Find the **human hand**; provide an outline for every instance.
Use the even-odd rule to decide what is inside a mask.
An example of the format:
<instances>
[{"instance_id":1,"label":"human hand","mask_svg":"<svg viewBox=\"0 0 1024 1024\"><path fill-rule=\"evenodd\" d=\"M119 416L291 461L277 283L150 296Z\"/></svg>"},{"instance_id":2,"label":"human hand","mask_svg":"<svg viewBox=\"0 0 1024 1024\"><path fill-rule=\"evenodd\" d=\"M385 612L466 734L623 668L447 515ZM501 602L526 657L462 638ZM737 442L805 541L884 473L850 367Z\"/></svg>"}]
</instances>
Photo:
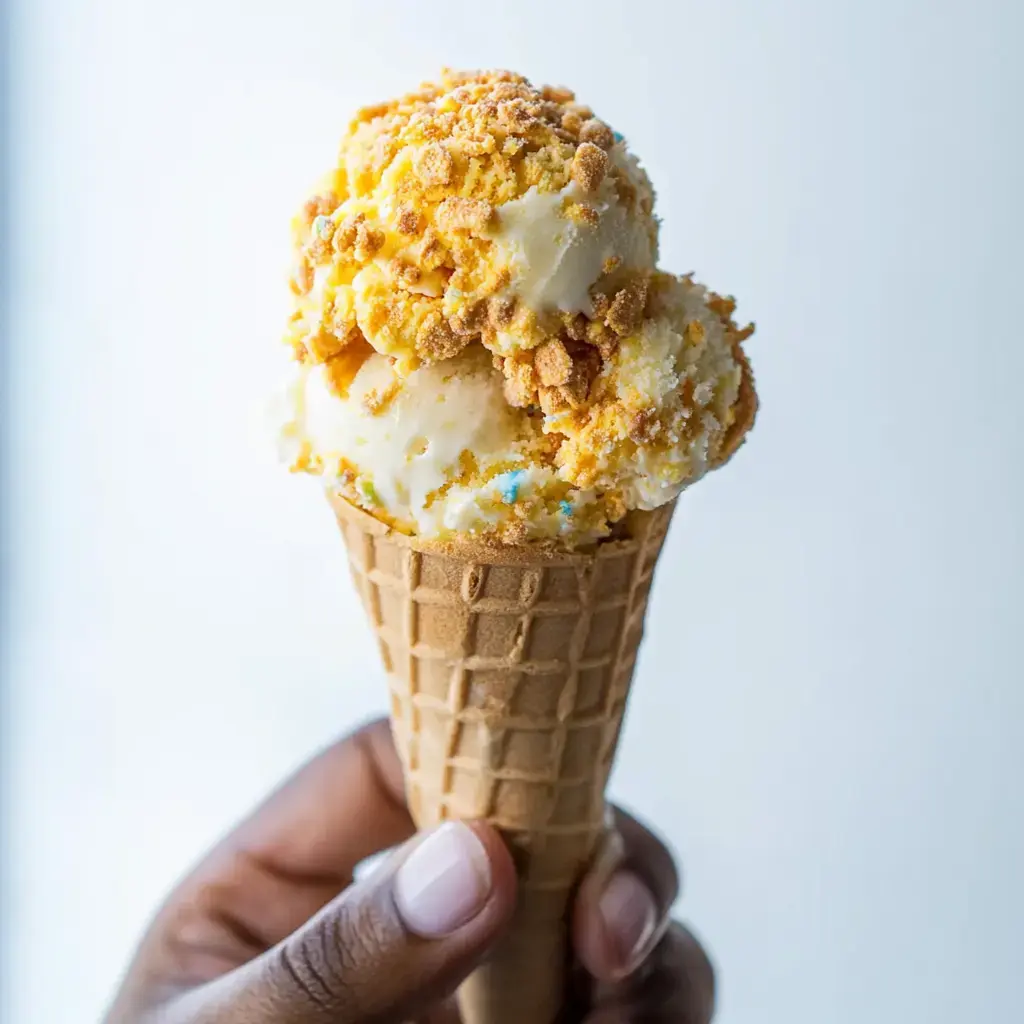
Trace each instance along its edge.
<instances>
[{"instance_id":1,"label":"human hand","mask_svg":"<svg viewBox=\"0 0 1024 1024\"><path fill-rule=\"evenodd\" d=\"M459 1024L453 992L500 936L515 906L516 879L512 862L498 834L485 823L449 823L418 837L405 805L401 771L386 722L378 721L342 740L314 759L223 841L169 897L143 939L105 1024L403 1024ZM657 838L624 812L615 812L622 846L610 847L582 883L573 909L572 936L579 981L565 1024L707 1024L713 1013L714 977L709 960L692 933L667 917L679 884L672 857ZM355 883L352 874L362 859L403 842L375 872Z\"/></svg>"}]
</instances>

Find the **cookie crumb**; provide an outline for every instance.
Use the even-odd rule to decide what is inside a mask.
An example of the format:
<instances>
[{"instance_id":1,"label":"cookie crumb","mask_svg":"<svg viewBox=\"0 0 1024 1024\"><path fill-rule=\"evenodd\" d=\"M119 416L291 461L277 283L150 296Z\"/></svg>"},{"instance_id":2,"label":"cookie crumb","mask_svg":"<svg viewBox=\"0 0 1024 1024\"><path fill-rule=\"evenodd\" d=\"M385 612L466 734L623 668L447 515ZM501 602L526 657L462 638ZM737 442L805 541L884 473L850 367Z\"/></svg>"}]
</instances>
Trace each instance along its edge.
<instances>
[{"instance_id":1,"label":"cookie crumb","mask_svg":"<svg viewBox=\"0 0 1024 1024\"><path fill-rule=\"evenodd\" d=\"M592 118L582 123L579 133L579 141L593 144L603 150L607 150L611 148L615 140L611 129L600 120Z\"/></svg>"},{"instance_id":2,"label":"cookie crumb","mask_svg":"<svg viewBox=\"0 0 1024 1024\"><path fill-rule=\"evenodd\" d=\"M341 398L346 398L352 382L365 362L374 352L373 348L364 339L359 343L349 344L325 363L328 387Z\"/></svg>"},{"instance_id":3,"label":"cookie crumb","mask_svg":"<svg viewBox=\"0 0 1024 1024\"><path fill-rule=\"evenodd\" d=\"M425 269L433 270L443 265L445 261L445 249L436 235L429 228L424 234L420 250L420 261Z\"/></svg>"},{"instance_id":4,"label":"cookie crumb","mask_svg":"<svg viewBox=\"0 0 1024 1024\"><path fill-rule=\"evenodd\" d=\"M606 316L607 325L620 336L628 335L641 324L648 291L648 279L638 278L616 293Z\"/></svg>"},{"instance_id":5,"label":"cookie crumb","mask_svg":"<svg viewBox=\"0 0 1024 1024\"><path fill-rule=\"evenodd\" d=\"M455 334L472 338L478 335L486 322L488 308L486 302L480 300L465 305L450 318L450 325Z\"/></svg>"},{"instance_id":6,"label":"cookie crumb","mask_svg":"<svg viewBox=\"0 0 1024 1024\"><path fill-rule=\"evenodd\" d=\"M317 237L311 242L307 248L307 253L311 261L315 264L326 263L330 257L331 251L331 245L330 241Z\"/></svg>"},{"instance_id":7,"label":"cookie crumb","mask_svg":"<svg viewBox=\"0 0 1024 1024\"><path fill-rule=\"evenodd\" d=\"M334 309L330 318L330 328L333 334L343 341L344 345L363 337L353 312L340 309Z\"/></svg>"},{"instance_id":8,"label":"cookie crumb","mask_svg":"<svg viewBox=\"0 0 1024 1024\"><path fill-rule=\"evenodd\" d=\"M577 149L572 161L571 174L574 181L586 192L593 192L597 190L604 178L608 167L608 158L606 153L597 146L590 142L583 142Z\"/></svg>"},{"instance_id":9,"label":"cookie crumb","mask_svg":"<svg viewBox=\"0 0 1024 1024\"><path fill-rule=\"evenodd\" d=\"M605 329L605 333L596 341L596 347L600 355L603 362L607 362L611 360L618 348L619 344L619 337L612 331Z\"/></svg>"},{"instance_id":10,"label":"cookie crumb","mask_svg":"<svg viewBox=\"0 0 1024 1024\"><path fill-rule=\"evenodd\" d=\"M427 186L446 185L451 179L454 168L454 161L448 150L441 143L433 142L426 145L415 154L413 165L414 171L422 183Z\"/></svg>"},{"instance_id":11,"label":"cookie crumb","mask_svg":"<svg viewBox=\"0 0 1024 1024\"><path fill-rule=\"evenodd\" d=\"M601 357L597 350L588 344L574 343L570 354L572 364L569 378L558 387L563 397L574 409L584 404L588 398L591 384L601 370Z\"/></svg>"},{"instance_id":12,"label":"cookie crumb","mask_svg":"<svg viewBox=\"0 0 1024 1024\"><path fill-rule=\"evenodd\" d=\"M583 341L587 340L587 333L588 319L582 314L562 313L561 318L566 333L569 338L575 341Z\"/></svg>"},{"instance_id":13,"label":"cookie crumb","mask_svg":"<svg viewBox=\"0 0 1024 1024\"><path fill-rule=\"evenodd\" d=\"M394 381L385 388L379 391L375 388L371 389L363 398L362 405L371 415L379 415L387 408L400 391L401 387L399 381Z\"/></svg>"},{"instance_id":14,"label":"cookie crumb","mask_svg":"<svg viewBox=\"0 0 1024 1024\"><path fill-rule=\"evenodd\" d=\"M709 293L707 302L708 306L717 316L724 321L730 320L736 308L736 300L730 296L723 296L713 293Z\"/></svg>"},{"instance_id":15,"label":"cookie crumb","mask_svg":"<svg viewBox=\"0 0 1024 1024\"><path fill-rule=\"evenodd\" d=\"M609 522L615 522L623 518L627 512L627 507L623 499L619 494L611 493L606 496L606 506Z\"/></svg>"},{"instance_id":16,"label":"cookie crumb","mask_svg":"<svg viewBox=\"0 0 1024 1024\"><path fill-rule=\"evenodd\" d=\"M426 362L435 362L451 358L461 352L468 342L467 338L458 336L453 332L450 326L440 313L435 311L426 318L417 333L416 340L416 351Z\"/></svg>"},{"instance_id":17,"label":"cookie crumb","mask_svg":"<svg viewBox=\"0 0 1024 1024\"><path fill-rule=\"evenodd\" d=\"M562 104L569 103L575 100L575 94L571 89L561 86L542 86L541 93L544 99L553 103Z\"/></svg>"},{"instance_id":18,"label":"cookie crumb","mask_svg":"<svg viewBox=\"0 0 1024 1024\"><path fill-rule=\"evenodd\" d=\"M611 303L609 297L602 292L591 291L591 299L595 318L598 320L603 320L607 313Z\"/></svg>"},{"instance_id":19,"label":"cookie crumb","mask_svg":"<svg viewBox=\"0 0 1024 1024\"><path fill-rule=\"evenodd\" d=\"M540 387L538 398L541 409L545 415L551 416L556 415L567 410L570 406L562 394L558 387Z\"/></svg>"},{"instance_id":20,"label":"cookie crumb","mask_svg":"<svg viewBox=\"0 0 1024 1024\"><path fill-rule=\"evenodd\" d=\"M505 377L504 392L506 399L510 405L519 408L525 408L532 404L533 398L536 391L536 377L534 369L529 363L521 362L506 358L503 363L502 370Z\"/></svg>"},{"instance_id":21,"label":"cookie crumb","mask_svg":"<svg viewBox=\"0 0 1024 1024\"><path fill-rule=\"evenodd\" d=\"M303 205L303 217L307 224L311 224L317 216L326 216L333 212L339 204L338 196L331 191L312 197Z\"/></svg>"},{"instance_id":22,"label":"cookie crumb","mask_svg":"<svg viewBox=\"0 0 1024 1024\"><path fill-rule=\"evenodd\" d=\"M312 288L314 277L314 268L307 258L303 257L296 262L290 284L291 290L297 295L301 296L309 293Z\"/></svg>"},{"instance_id":23,"label":"cookie crumb","mask_svg":"<svg viewBox=\"0 0 1024 1024\"><path fill-rule=\"evenodd\" d=\"M348 252L354 249L356 242L358 228L365 220L365 215L360 214L355 217L347 218L338 225L333 235L333 248L340 255Z\"/></svg>"},{"instance_id":24,"label":"cookie crumb","mask_svg":"<svg viewBox=\"0 0 1024 1024\"><path fill-rule=\"evenodd\" d=\"M436 216L438 225L445 231L466 231L472 234L482 234L486 229L494 214L494 207L487 201L458 197L449 197L439 205Z\"/></svg>"},{"instance_id":25,"label":"cookie crumb","mask_svg":"<svg viewBox=\"0 0 1024 1024\"><path fill-rule=\"evenodd\" d=\"M569 380L573 370L573 362L568 352L560 340L555 339L541 345L535 352L534 365L541 383L546 386L556 386L566 384Z\"/></svg>"},{"instance_id":26,"label":"cookie crumb","mask_svg":"<svg viewBox=\"0 0 1024 1024\"><path fill-rule=\"evenodd\" d=\"M582 119L579 115L572 111L568 111L562 115L561 126L571 136L575 139L579 137L579 133L584 123Z\"/></svg>"},{"instance_id":27,"label":"cookie crumb","mask_svg":"<svg viewBox=\"0 0 1024 1024\"><path fill-rule=\"evenodd\" d=\"M309 352L315 362L319 363L326 362L341 352L348 343L347 332L340 335L323 328L308 336L307 343Z\"/></svg>"},{"instance_id":28,"label":"cookie crumb","mask_svg":"<svg viewBox=\"0 0 1024 1024\"><path fill-rule=\"evenodd\" d=\"M388 270L394 281L402 287L409 288L418 283L422 275L420 269L414 265L396 256L388 262Z\"/></svg>"},{"instance_id":29,"label":"cookie crumb","mask_svg":"<svg viewBox=\"0 0 1024 1024\"><path fill-rule=\"evenodd\" d=\"M567 209L565 214L568 219L578 223L584 223L593 228L597 228L600 224L600 215L594 207L584 203L571 203Z\"/></svg>"},{"instance_id":30,"label":"cookie crumb","mask_svg":"<svg viewBox=\"0 0 1024 1024\"><path fill-rule=\"evenodd\" d=\"M496 330L508 326L514 318L516 302L513 296L493 296L488 302L488 321Z\"/></svg>"},{"instance_id":31,"label":"cookie crumb","mask_svg":"<svg viewBox=\"0 0 1024 1024\"><path fill-rule=\"evenodd\" d=\"M365 262L372 258L384 245L385 237L383 231L370 227L364 218L357 226L354 251L358 260Z\"/></svg>"},{"instance_id":32,"label":"cookie crumb","mask_svg":"<svg viewBox=\"0 0 1024 1024\"><path fill-rule=\"evenodd\" d=\"M419 229L421 220L420 216L417 212L411 205L406 203L401 205L398 209L397 222L397 228L402 234L409 235L415 234Z\"/></svg>"}]
</instances>

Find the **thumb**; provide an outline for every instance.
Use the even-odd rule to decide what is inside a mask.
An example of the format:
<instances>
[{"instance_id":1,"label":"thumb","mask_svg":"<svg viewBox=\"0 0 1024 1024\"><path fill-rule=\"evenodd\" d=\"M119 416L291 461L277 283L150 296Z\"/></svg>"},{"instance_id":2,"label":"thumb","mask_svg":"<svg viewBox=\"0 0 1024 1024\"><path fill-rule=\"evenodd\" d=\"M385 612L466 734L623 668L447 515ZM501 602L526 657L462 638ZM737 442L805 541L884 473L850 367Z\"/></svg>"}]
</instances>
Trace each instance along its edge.
<instances>
[{"instance_id":1,"label":"thumb","mask_svg":"<svg viewBox=\"0 0 1024 1024\"><path fill-rule=\"evenodd\" d=\"M510 856L497 833L486 824L449 822L403 846L371 876L350 887L292 936L239 970L185 996L159 1020L182 1024L394 1024L423 1015L432 1004L450 994L478 963L509 920L515 903L515 872Z\"/></svg>"}]
</instances>

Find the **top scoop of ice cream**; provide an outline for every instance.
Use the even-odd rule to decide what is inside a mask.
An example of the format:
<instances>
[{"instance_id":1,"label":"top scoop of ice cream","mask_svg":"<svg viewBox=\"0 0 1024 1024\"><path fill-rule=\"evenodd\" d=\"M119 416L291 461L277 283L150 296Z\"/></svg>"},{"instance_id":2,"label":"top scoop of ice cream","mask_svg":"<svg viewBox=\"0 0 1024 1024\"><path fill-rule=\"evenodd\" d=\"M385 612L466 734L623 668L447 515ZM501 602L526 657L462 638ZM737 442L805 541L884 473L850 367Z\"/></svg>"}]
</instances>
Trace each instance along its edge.
<instances>
[{"instance_id":1,"label":"top scoop of ice cream","mask_svg":"<svg viewBox=\"0 0 1024 1024\"><path fill-rule=\"evenodd\" d=\"M451 74L407 97L361 110L349 126L335 166L295 219L294 309L286 336L296 360L283 436L293 468L321 474L329 487L399 529L427 537L492 536L511 542L553 538L570 545L599 539L631 509L656 508L733 453L752 423L757 399L741 343L750 332L732 322L733 302L657 269L657 229L650 181L619 135L564 89L537 89L519 75L503 73Z\"/></svg>"}]
</instances>

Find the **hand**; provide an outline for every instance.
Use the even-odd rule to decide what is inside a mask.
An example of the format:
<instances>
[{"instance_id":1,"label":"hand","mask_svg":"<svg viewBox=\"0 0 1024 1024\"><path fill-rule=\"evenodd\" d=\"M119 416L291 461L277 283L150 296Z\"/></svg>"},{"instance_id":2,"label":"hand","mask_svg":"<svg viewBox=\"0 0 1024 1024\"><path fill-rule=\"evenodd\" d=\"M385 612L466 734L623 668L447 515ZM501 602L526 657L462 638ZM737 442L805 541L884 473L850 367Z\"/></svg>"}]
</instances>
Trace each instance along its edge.
<instances>
[{"instance_id":1,"label":"hand","mask_svg":"<svg viewBox=\"0 0 1024 1024\"><path fill-rule=\"evenodd\" d=\"M424 1024L458 1024L452 993L498 938L513 911L516 883L512 862L497 833L484 823L449 823L418 837L404 802L401 771L386 722L376 722L334 745L306 766L212 852L169 898L143 939L105 1024L398 1024L413 1019ZM567 1009L567 1024L707 1024L713 1012L714 973L702 948L684 927L667 919L679 883L671 856L659 840L632 818L617 811L621 847L607 849L580 887L571 924L580 977L579 1010ZM353 870L365 857L399 843L404 844L369 876L353 883Z\"/></svg>"}]
</instances>

